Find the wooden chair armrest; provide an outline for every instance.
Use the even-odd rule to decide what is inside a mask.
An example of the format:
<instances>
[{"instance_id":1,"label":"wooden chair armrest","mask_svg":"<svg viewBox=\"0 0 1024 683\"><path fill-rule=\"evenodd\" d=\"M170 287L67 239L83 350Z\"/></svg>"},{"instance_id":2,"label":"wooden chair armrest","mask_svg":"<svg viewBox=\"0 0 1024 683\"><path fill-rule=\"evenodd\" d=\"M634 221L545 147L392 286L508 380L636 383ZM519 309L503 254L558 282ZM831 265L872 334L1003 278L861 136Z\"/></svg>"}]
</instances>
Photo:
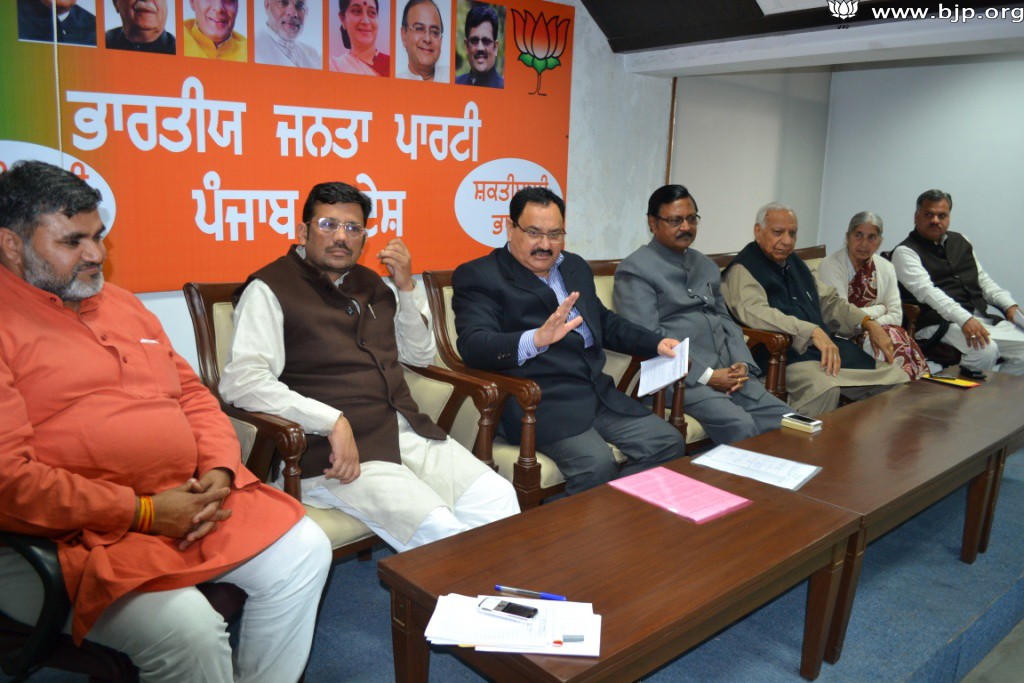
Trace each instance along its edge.
<instances>
[{"instance_id":1,"label":"wooden chair armrest","mask_svg":"<svg viewBox=\"0 0 1024 683\"><path fill-rule=\"evenodd\" d=\"M518 490L521 506L524 500L532 500L539 490L540 466L536 459L536 408L541 398L541 389L535 381L494 372L472 368L461 362L448 362L453 370L474 376L483 380L493 382L499 391L499 399L494 415L496 420L500 415L509 396L514 397L523 411L520 439L519 454L515 467L517 472L515 481L524 482L525 490Z\"/></svg>"},{"instance_id":2,"label":"wooden chair armrest","mask_svg":"<svg viewBox=\"0 0 1024 683\"><path fill-rule=\"evenodd\" d=\"M532 413L541 399L541 390L535 381L495 372L472 368L461 362L448 362L453 371L466 374L494 384L500 393L507 395L498 399L502 401L511 396L515 398L523 410Z\"/></svg>"},{"instance_id":3,"label":"wooden chair armrest","mask_svg":"<svg viewBox=\"0 0 1024 683\"><path fill-rule=\"evenodd\" d=\"M55 543L47 538L11 532L0 532L0 544L9 546L26 559L40 578L43 589L43 602L38 620L32 627L25 644L20 648L5 654L0 660L0 666L5 674L16 677L26 674L52 650L67 621L71 607L59 562Z\"/></svg>"},{"instance_id":4,"label":"wooden chair armrest","mask_svg":"<svg viewBox=\"0 0 1024 683\"><path fill-rule=\"evenodd\" d=\"M269 481L275 461L275 452L282 458L284 466L284 489L286 493L301 501L301 471L299 461L307 446L306 437L302 427L296 423L274 415L264 413L247 411L222 402L221 407L226 414L240 421L252 424L257 430L257 437L254 443L246 465L253 473L264 481Z\"/></svg>"},{"instance_id":5,"label":"wooden chair armrest","mask_svg":"<svg viewBox=\"0 0 1024 683\"><path fill-rule=\"evenodd\" d=\"M786 401L788 397L785 380L786 362L786 353L792 342L790 335L754 328L743 326L742 330L747 339L748 348L752 349L759 345L764 345L769 353L768 368L761 368L764 373L764 383L766 390L781 400Z\"/></svg>"},{"instance_id":6,"label":"wooden chair armrest","mask_svg":"<svg viewBox=\"0 0 1024 683\"><path fill-rule=\"evenodd\" d=\"M911 303L903 303L902 306L904 327L912 340L915 337L917 320L920 315L921 310L919 305Z\"/></svg>"},{"instance_id":7,"label":"wooden chair armrest","mask_svg":"<svg viewBox=\"0 0 1024 683\"><path fill-rule=\"evenodd\" d=\"M747 338L747 343L749 348L753 348L759 344L763 344L770 353L774 354L780 352L785 352L791 346L791 337L786 334L768 331L756 328L743 327L741 327L743 333Z\"/></svg>"},{"instance_id":8,"label":"wooden chair armrest","mask_svg":"<svg viewBox=\"0 0 1024 683\"><path fill-rule=\"evenodd\" d=\"M493 467L493 442L496 432L496 417L501 400L500 392L495 382L462 372L448 369L433 365L422 367L404 365L408 370L424 377L452 385L456 399L449 399L438 418L438 424L446 431L450 431L465 398L470 398L479 414L477 437L472 451L480 460Z\"/></svg>"}]
</instances>

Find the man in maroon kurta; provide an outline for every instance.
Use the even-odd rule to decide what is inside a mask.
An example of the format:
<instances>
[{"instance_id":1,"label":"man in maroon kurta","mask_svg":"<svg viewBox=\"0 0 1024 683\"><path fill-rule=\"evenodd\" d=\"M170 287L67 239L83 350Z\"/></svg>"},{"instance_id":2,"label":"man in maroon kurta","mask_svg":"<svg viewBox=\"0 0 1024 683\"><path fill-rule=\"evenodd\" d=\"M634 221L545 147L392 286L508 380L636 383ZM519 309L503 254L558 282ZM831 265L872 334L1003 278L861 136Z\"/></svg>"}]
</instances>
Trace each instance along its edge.
<instances>
[{"instance_id":1,"label":"man in maroon kurta","mask_svg":"<svg viewBox=\"0 0 1024 683\"><path fill-rule=\"evenodd\" d=\"M294 681L301 675L310 647L316 611L330 559L329 542L294 499L258 481L240 462L239 444L229 421L185 361L174 352L158 321L129 292L103 282L103 226L97 207L100 195L73 174L39 162L21 162L0 175L0 381L0 529L54 538L73 609L71 632L77 641L85 637L125 651L139 667L143 680L232 680L232 662L223 620L198 595L194 584L217 579L237 584L249 594L235 665L242 681ZM0 549L0 610L30 620L38 596L25 595L25 564L7 549ZM145 520L146 496L152 503L152 523Z\"/></svg>"}]
</instances>

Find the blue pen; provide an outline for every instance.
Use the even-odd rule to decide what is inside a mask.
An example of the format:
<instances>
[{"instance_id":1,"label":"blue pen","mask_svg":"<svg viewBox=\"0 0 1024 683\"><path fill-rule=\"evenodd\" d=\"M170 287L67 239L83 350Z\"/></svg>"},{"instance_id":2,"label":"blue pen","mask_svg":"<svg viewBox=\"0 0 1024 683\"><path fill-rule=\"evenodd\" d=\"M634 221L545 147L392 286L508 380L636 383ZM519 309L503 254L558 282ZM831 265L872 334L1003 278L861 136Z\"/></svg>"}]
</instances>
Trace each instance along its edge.
<instances>
[{"instance_id":1,"label":"blue pen","mask_svg":"<svg viewBox=\"0 0 1024 683\"><path fill-rule=\"evenodd\" d=\"M534 591L499 585L494 585L497 591L525 597L553 600L567 601L567 597L550 593Z\"/></svg>"}]
</instances>

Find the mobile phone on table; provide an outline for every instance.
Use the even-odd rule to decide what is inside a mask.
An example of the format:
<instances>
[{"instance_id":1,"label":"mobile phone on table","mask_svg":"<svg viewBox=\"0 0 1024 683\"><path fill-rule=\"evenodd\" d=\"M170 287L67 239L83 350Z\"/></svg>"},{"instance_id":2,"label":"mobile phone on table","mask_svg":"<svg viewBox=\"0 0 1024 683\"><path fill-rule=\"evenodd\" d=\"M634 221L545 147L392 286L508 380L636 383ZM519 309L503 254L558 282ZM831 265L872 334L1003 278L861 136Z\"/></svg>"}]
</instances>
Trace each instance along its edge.
<instances>
[{"instance_id":1,"label":"mobile phone on table","mask_svg":"<svg viewBox=\"0 0 1024 683\"><path fill-rule=\"evenodd\" d=\"M478 604L478 610L491 615L522 622L528 622L538 614L538 608L508 601L498 597L487 597L482 599Z\"/></svg>"},{"instance_id":2,"label":"mobile phone on table","mask_svg":"<svg viewBox=\"0 0 1024 683\"><path fill-rule=\"evenodd\" d=\"M783 415L783 417L809 426L820 425L821 421L814 418L793 412Z\"/></svg>"}]
</instances>

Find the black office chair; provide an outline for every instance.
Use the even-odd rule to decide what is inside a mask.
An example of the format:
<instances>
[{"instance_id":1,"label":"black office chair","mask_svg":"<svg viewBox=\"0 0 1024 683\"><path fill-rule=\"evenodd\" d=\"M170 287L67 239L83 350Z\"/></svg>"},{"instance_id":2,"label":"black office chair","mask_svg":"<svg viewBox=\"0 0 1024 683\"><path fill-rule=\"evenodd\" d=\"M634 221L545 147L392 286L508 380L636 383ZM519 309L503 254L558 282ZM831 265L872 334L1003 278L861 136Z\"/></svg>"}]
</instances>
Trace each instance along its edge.
<instances>
[{"instance_id":1,"label":"black office chair","mask_svg":"<svg viewBox=\"0 0 1024 683\"><path fill-rule=\"evenodd\" d=\"M86 640L78 647L63 630L70 614L71 607L58 559L55 542L45 538L8 532L0 532L0 543L11 548L28 561L41 579L43 590L43 603L36 624L24 624L0 613L0 669L15 682L24 681L40 668L48 667L88 675L91 682L132 683L138 681L138 670L126 655L110 648ZM198 586L214 607L229 623L239 616L246 597L245 592L233 584L213 583Z\"/></svg>"}]
</instances>

